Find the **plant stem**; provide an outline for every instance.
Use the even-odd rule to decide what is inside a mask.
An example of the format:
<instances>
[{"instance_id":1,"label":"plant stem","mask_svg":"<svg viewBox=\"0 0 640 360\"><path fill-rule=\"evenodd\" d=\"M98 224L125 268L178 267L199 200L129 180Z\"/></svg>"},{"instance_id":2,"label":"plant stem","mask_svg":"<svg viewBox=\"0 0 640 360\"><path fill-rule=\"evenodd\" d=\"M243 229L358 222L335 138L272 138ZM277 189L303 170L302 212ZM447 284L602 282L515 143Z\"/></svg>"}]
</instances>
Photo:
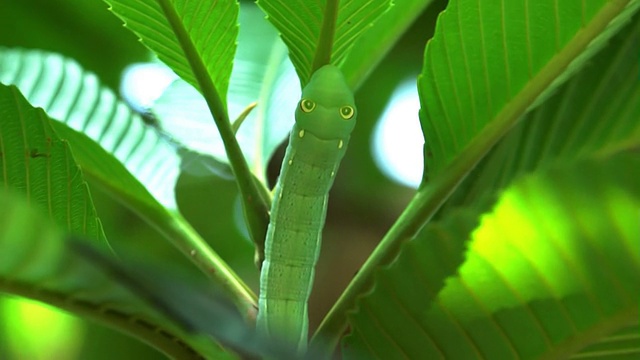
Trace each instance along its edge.
<instances>
[{"instance_id":1,"label":"plant stem","mask_svg":"<svg viewBox=\"0 0 640 360\"><path fill-rule=\"evenodd\" d=\"M252 322L256 319L257 297L249 287L240 278L199 235L184 218L176 214L173 220L166 229L157 229L161 231L165 230L165 235L174 239L179 238L183 240L179 242L174 240L174 244L179 247L184 254L188 254L190 258L206 275L220 283L228 292L232 294L243 315Z\"/></svg>"},{"instance_id":2,"label":"plant stem","mask_svg":"<svg viewBox=\"0 0 640 360\"><path fill-rule=\"evenodd\" d=\"M249 230L254 242L261 241L265 237L269 219L267 204L257 187L233 131L226 108L222 101L220 96L208 73L207 69L175 10L169 0L158 0L169 23L181 47L197 81L201 92L210 110L224 144L225 150L235 177L242 197L244 214Z\"/></svg>"},{"instance_id":3,"label":"plant stem","mask_svg":"<svg viewBox=\"0 0 640 360\"><path fill-rule=\"evenodd\" d=\"M143 220L157 231L184 255L201 271L209 278L220 284L240 311L249 319L256 319L257 297L252 291L242 280L211 248L207 243L179 213L172 211L158 205L153 205L141 198L124 196L118 189L112 187L93 172L88 171L83 174L88 178L92 179L108 193L112 195L125 206L137 214Z\"/></svg>"},{"instance_id":4,"label":"plant stem","mask_svg":"<svg viewBox=\"0 0 640 360\"><path fill-rule=\"evenodd\" d=\"M335 30L338 12L338 8L339 0L327 0L323 20L323 22L313 62L312 70L310 75L323 66L329 64L331 60Z\"/></svg>"}]
</instances>

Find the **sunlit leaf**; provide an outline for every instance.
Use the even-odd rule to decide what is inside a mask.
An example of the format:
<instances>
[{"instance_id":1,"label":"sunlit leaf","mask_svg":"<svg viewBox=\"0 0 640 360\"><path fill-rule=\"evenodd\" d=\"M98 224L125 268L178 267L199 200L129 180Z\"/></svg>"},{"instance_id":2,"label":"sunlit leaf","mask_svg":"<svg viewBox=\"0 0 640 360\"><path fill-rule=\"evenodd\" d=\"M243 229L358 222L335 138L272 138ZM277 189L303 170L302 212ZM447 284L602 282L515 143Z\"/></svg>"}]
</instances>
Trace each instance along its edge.
<instances>
[{"instance_id":1,"label":"sunlit leaf","mask_svg":"<svg viewBox=\"0 0 640 360\"><path fill-rule=\"evenodd\" d=\"M636 323L600 339L594 344L571 356L570 359L594 359L594 358L606 360L611 359L632 359L636 357L640 354L640 323Z\"/></svg>"},{"instance_id":2,"label":"sunlit leaf","mask_svg":"<svg viewBox=\"0 0 640 360\"><path fill-rule=\"evenodd\" d=\"M42 107L49 116L66 124L73 129L83 132L123 163L127 169L138 179L159 202L170 209L176 209L174 189L180 169L180 160L174 148L155 132L146 127L142 119L110 91L102 86L95 75L84 70L75 61L56 54L35 50L8 49L0 48L0 83L15 84L34 106Z\"/></svg>"},{"instance_id":3,"label":"sunlit leaf","mask_svg":"<svg viewBox=\"0 0 640 360\"><path fill-rule=\"evenodd\" d=\"M389 300L388 282L379 282L373 293L363 298L351 318L353 333L346 342L348 354L382 358L391 353L404 353L407 357L448 358L461 359L564 358L608 335L638 323L637 295L640 291L640 253L634 251L640 234L638 211L640 207L640 161L634 153L560 166L519 179L503 194L494 209L482 218L480 225L473 233L462 265L455 276L450 277L434 302L415 288L424 288L431 271L439 271L437 263L426 261L437 254L426 251L402 257L380 276L400 283ZM441 231L453 248L467 239L458 235L456 226ZM394 270L412 264L425 264L426 270L413 265L415 272L409 277ZM392 315L380 307L390 303L399 312ZM432 238L420 241L438 241Z\"/></svg>"},{"instance_id":4,"label":"sunlit leaf","mask_svg":"<svg viewBox=\"0 0 640 360\"><path fill-rule=\"evenodd\" d=\"M404 246L398 258L390 268L379 272L375 279L375 286L372 294L359 304L351 320L353 334L346 340L344 350L352 359L364 356L362 347L364 343L381 341L377 338L383 331L399 335L396 340L401 343L401 347L407 347L409 353L419 353L429 342L419 338L422 332L421 324L413 319L420 318L425 310L445 285L445 279L455 274L459 266L464 262L465 242L459 240L469 238L470 234L479 224L479 216L490 208L493 202L487 199L473 208L454 211L442 222L429 224L411 241ZM389 347L385 349L381 347L376 354L381 358L394 357L398 352L397 347ZM389 309L398 309L401 311L389 311ZM378 324L382 325L385 329L380 329ZM416 334L409 337L405 334Z\"/></svg>"},{"instance_id":5,"label":"sunlit leaf","mask_svg":"<svg viewBox=\"0 0 640 360\"><path fill-rule=\"evenodd\" d=\"M86 323L78 318L70 315L44 304L22 298L12 297L0 298L0 313L3 320L0 329L10 334L3 342L4 349L8 354L8 358L46 359L53 354L68 358L76 358L86 340ZM46 328L47 336L33 336L40 333Z\"/></svg>"}]
</instances>

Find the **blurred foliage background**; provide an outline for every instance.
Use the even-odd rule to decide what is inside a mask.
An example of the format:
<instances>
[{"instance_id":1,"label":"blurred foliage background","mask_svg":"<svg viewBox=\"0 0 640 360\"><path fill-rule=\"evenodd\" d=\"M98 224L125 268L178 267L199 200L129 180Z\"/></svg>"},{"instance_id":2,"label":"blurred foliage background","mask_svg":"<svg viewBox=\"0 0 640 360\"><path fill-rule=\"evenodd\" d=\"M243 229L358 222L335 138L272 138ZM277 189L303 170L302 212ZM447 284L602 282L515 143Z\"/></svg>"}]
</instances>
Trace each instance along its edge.
<instances>
[{"instance_id":1,"label":"blurred foliage background","mask_svg":"<svg viewBox=\"0 0 640 360\"><path fill-rule=\"evenodd\" d=\"M321 256L310 304L311 329L315 328L361 264L406 204L414 190L397 184L386 177L373 162L371 142L373 130L394 90L403 82L414 81L421 68L424 46L432 34L437 14L445 7L446 1L438 0L428 7L390 52L356 94L359 116L359 122L331 194ZM69 0L0 0L0 46L48 50L76 59L84 68L97 74L105 85L118 92L122 72L128 64L153 60L152 55L121 22L107 10L107 4L100 0L75 1ZM0 359L153 359L164 357L145 345L109 329L54 311L44 309L33 303L0 296ZM258 273L253 264L253 247L237 224L240 210L235 183L215 177L193 177L183 173L177 185L178 203L183 214L220 255L257 291ZM133 251L152 254L168 266L186 260L139 218L95 186L91 186L94 201L109 241L117 251ZM284 144L270 163L270 185L275 183L284 149ZM411 115L418 121L417 113Z\"/></svg>"}]
</instances>

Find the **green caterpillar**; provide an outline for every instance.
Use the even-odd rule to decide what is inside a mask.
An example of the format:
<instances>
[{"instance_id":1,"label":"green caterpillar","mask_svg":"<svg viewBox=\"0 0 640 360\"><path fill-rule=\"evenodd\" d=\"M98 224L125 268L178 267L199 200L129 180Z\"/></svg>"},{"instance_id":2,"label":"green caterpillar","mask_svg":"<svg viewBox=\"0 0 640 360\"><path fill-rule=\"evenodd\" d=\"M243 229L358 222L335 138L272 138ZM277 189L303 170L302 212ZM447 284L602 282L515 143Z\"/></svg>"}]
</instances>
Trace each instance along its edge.
<instances>
[{"instance_id":1,"label":"green caterpillar","mask_svg":"<svg viewBox=\"0 0 640 360\"><path fill-rule=\"evenodd\" d=\"M312 287L316 264L319 254L322 229L325 222L328 194L333 182L339 165L345 153L350 136L356 121L356 109L353 95L340 70L332 65L326 65L316 71L302 92L302 96L295 113L295 120L275 191L265 246L265 259L262 265L260 284L259 311L257 321L257 328L264 333L293 339L300 350L306 349L308 326L307 303Z\"/></svg>"}]
</instances>

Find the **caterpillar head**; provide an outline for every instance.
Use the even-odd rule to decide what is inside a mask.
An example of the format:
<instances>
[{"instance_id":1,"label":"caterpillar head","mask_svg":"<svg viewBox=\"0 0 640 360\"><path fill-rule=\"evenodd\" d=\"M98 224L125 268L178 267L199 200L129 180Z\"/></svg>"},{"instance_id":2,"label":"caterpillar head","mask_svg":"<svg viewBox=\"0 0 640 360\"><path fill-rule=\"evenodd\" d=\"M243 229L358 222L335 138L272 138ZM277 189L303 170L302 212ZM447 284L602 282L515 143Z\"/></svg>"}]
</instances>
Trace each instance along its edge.
<instances>
[{"instance_id":1,"label":"caterpillar head","mask_svg":"<svg viewBox=\"0 0 640 360\"><path fill-rule=\"evenodd\" d=\"M349 137L355 125L357 113L352 92L348 86L341 71L333 65L325 65L314 73L309 82L302 91L302 97L296 110L296 122L301 129L323 140L330 140L345 139Z\"/></svg>"}]
</instances>

